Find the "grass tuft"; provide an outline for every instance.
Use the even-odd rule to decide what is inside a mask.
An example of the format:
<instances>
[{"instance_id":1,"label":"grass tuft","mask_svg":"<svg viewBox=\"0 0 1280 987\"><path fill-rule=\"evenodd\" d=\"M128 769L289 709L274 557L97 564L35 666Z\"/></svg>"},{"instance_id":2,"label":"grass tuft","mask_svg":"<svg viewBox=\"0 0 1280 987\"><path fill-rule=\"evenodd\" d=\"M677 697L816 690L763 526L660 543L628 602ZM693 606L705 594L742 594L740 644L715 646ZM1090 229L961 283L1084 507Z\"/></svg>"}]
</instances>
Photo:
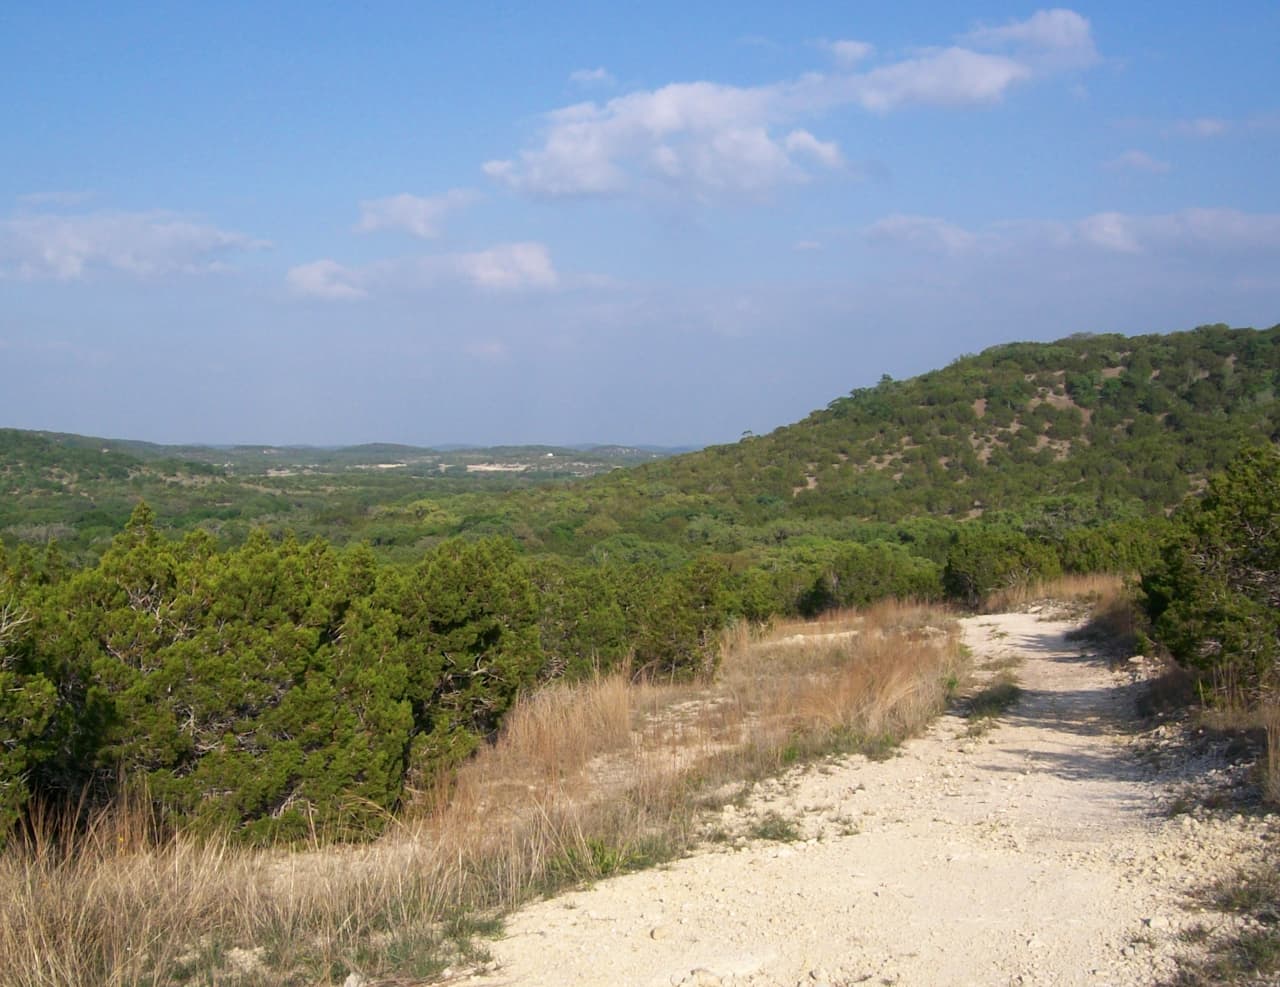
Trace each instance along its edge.
<instances>
[{"instance_id":1,"label":"grass tuft","mask_svg":"<svg viewBox=\"0 0 1280 987\"><path fill-rule=\"evenodd\" d=\"M1023 693L1011 671L1003 670L988 685L967 700L964 706L964 714L969 723L965 733L971 737L981 736L990 730L998 718L1016 703Z\"/></svg>"},{"instance_id":2,"label":"grass tuft","mask_svg":"<svg viewBox=\"0 0 1280 987\"><path fill-rule=\"evenodd\" d=\"M770 811L763 816L756 820L748 830L748 835L754 839L778 842L794 842L802 838L802 834L796 822L786 818L775 811Z\"/></svg>"},{"instance_id":3,"label":"grass tuft","mask_svg":"<svg viewBox=\"0 0 1280 987\"><path fill-rule=\"evenodd\" d=\"M1280 863L1267 859L1215 882L1206 893L1207 903L1220 911L1240 916L1240 920L1218 935L1203 925L1193 930L1193 941L1203 946L1207 952L1203 958L1182 962L1174 982L1181 987L1208 987L1212 985L1237 985L1272 984L1280 980Z\"/></svg>"}]
</instances>

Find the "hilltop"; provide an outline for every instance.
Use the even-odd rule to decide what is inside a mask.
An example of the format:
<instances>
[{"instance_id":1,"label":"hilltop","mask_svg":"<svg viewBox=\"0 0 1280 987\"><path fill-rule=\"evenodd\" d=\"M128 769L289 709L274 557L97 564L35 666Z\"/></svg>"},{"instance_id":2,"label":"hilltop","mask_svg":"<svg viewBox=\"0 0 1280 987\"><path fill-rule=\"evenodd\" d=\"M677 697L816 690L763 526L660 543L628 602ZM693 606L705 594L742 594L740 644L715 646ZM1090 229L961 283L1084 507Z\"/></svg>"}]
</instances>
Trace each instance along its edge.
<instances>
[{"instance_id":1,"label":"hilltop","mask_svg":"<svg viewBox=\"0 0 1280 987\"><path fill-rule=\"evenodd\" d=\"M1215 325L1173 334L1136 336L1080 334L1050 343L1009 342L954 361L947 367L899 382L889 378L836 399L796 424L641 468L633 479L732 503L746 521L786 512L803 516L894 520L924 514L961 518L1011 508L1049 497L1073 497L1155 511L1173 506L1230 458L1242 441L1264 439L1280 433L1280 325L1264 331ZM607 490L633 480L631 476L600 482L593 489Z\"/></svg>"}]
</instances>

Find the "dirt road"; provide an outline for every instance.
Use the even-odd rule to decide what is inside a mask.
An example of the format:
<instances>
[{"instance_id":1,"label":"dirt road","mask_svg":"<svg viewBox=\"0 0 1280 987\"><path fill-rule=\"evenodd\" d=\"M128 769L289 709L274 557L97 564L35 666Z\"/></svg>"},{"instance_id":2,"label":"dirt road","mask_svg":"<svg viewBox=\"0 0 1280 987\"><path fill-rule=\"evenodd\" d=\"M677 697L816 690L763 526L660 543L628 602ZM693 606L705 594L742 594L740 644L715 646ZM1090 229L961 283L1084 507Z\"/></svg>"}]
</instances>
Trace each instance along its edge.
<instances>
[{"instance_id":1,"label":"dirt road","mask_svg":"<svg viewBox=\"0 0 1280 987\"><path fill-rule=\"evenodd\" d=\"M968 720L949 714L882 763L855 756L814 766L756 788L743 807L728 806L721 822L726 833L750 834L772 812L794 822L802 837L790 843L755 839L714 846L664 868L635 873L528 907L510 919L506 937L492 946L496 968L469 983L528 987L716 985L978 985L1029 984L1152 985L1172 972L1178 930L1199 920L1185 893L1247 852L1280 837L1276 820L1200 820L1165 812L1178 776L1157 770L1135 748L1132 730L1135 685L1063 637L1074 625L1028 613L968 618L964 631L978 669L1015 660L1023 696L987 734L970 737Z\"/></svg>"}]
</instances>

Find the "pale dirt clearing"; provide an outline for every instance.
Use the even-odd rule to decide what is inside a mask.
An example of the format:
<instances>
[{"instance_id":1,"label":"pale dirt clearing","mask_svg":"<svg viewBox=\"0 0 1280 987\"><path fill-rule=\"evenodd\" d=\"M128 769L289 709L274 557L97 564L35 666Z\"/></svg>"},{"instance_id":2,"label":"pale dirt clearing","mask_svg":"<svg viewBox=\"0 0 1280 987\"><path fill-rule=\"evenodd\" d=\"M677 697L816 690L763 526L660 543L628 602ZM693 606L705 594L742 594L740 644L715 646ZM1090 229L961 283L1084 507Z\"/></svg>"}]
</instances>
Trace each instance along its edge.
<instances>
[{"instance_id":1,"label":"pale dirt clearing","mask_svg":"<svg viewBox=\"0 0 1280 987\"><path fill-rule=\"evenodd\" d=\"M951 713L882 763L851 756L806 768L754 788L745 805L725 808L720 827L729 834L746 834L770 811L795 821L804 838L788 843L753 840L711 847L663 868L631 874L529 906L509 918L506 937L492 945L493 969L464 981L471 984L564 987L571 985L762 985L879 984L930 985L1072 984L1151 985L1172 973L1180 928L1202 920L1186 893L1254 852L1275 852L1280 826L1274 818L1205 821L1164 812L1181 777L1177 764L1156 771L1133 740L1133 675L1114 672L1063 637L1074 625L1026 613L968 618L963 625L978 668L1014 656L1026 659L1015 671L1024 695L984 736L968 737L968 721Z\"/></svg>"}]
</instances>

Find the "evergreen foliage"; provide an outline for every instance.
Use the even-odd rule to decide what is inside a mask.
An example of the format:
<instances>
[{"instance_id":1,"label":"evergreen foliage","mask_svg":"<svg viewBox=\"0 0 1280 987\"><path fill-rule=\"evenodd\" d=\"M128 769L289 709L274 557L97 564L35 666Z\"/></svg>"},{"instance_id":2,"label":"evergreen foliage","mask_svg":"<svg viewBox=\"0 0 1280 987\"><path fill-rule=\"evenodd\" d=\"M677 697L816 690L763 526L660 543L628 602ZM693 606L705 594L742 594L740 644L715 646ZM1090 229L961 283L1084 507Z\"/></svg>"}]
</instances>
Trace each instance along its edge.
<instances>
[{"instance_id":1,"label":"evergreen foliage","mask_svg":"<svg viewBox=\"0 0 1280 987\"><path fill-rule=\"evenodd\" d=\"M1248 449L1210 480L1205 496L1183 508L1156 564L1144 576L1142 584L1155 635L1179 661L1236 698L1252 703L1280 691L1280 450L1273 446Z\"/></svg>"},{"instance_id":2,"label":"evergreen foliage","mask_svg":"<svg viewBox=\"0 0 1280 987\"><path fill-rule=\"evenodd\" d=\"M220 552L211 536L198 530L174 542L161 536L150 508L142 503L96 566L70 571L50 551L41 563L26 552L0 562L0 830L10 827L33 798L74 803L82 796L108 797L121 779L148 792L168 824L199 832L234 831L250 842L361 838L378 831L412 784L424 785L459 762L494 733L518 693L545 675L586 672L600 661L618 663L633 653L654 673L689 673L710 668L714 634L726 619L723 566L708 559L668 572L633 565L592 579L588 570L536 566L508 540L449 541L411 568L380 563L366 546L340 552L321 540L276 539L258 529L238 548ZM557 652L549 656L540 639L544 626Z\"/></svg>"}]
</instances>

